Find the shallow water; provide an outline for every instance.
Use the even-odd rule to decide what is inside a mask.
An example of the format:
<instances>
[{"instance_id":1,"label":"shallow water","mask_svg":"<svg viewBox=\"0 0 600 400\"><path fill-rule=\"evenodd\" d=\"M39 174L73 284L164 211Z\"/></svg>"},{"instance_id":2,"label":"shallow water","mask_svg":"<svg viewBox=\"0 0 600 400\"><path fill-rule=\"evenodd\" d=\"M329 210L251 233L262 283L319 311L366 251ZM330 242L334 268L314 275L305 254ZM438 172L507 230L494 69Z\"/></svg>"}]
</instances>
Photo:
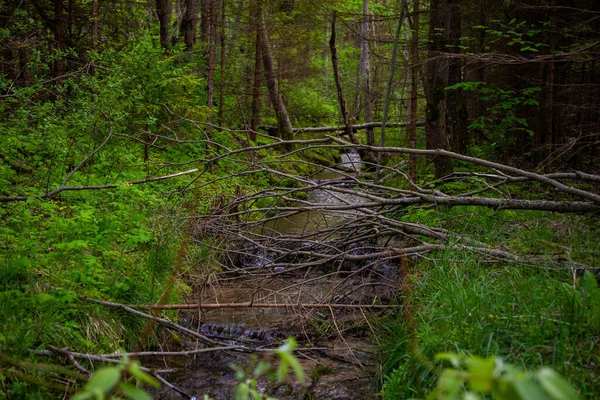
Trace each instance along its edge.
<instances>
[{"instance_id":1,"label":"shallow water","mask_svg":"<svg viewBox=\"0 0 600 400\"><path fill-rule=\"evenodd\" d=\"M307 382L300 384L291 379L276 387L265 381L258 382L260 389L280 399L372 399L376 391L375 377L378 366L375 355L375 347L368 338L370 327L366 319L366 312L356 308L308 308L300 309L280 306L271 308L222 308L189 313L184 322L192 329L216 330L221 325L219 332L247 331L278 332L296 336L301 347L317 347L324 350L297 352L307 376ZM399 283L394 262L372 260L348 265L327 263L308 268L294 269L285 265L271 266L274 257L264 252L248 250L242 260L242 272L222 275L197 286L193 303L237 303L248 302L284 305L301 303L322 304L340 303L347 304L369 304L382 301L382 297L392 298ZM166 378L173 384L200 399L206 394L215 399L231 399L236 383L230 363L245 366L252 362L247 354L218 352L202 354L193 360L163 360L170 366L176 365L180 369ZM351 213L307 211L270 222L264 226L261 233L268 236L314 232L319 229L338 225L353 217ZM360 172L361 162L357 152L341 154L342 162L336 167L343 171L326 170L311 178L317 183L344 185L344 181ZM307 191L308 199L314 203L327 204L356 203L362 200L356 196L331 192L326 187ZM183 398L179 394L164 388L154 393L156 398L173 399ZM273 345L282 338L272 337L254 345ZM194 348L197 344L186 341L185 348Z\"/></svg>"}]
</instances>

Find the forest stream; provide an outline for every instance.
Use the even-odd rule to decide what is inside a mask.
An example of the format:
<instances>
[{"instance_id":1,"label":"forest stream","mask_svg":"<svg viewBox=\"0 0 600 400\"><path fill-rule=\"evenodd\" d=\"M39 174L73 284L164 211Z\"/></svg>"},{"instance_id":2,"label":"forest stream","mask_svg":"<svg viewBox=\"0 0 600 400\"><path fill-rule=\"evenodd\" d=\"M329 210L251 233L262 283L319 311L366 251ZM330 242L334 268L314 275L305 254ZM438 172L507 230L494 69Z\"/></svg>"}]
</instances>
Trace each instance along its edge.
<instances>
[{"instance_id":1,"label":"forest stream","mask_svg":"<svg viewBox=\"0 0 600 400\"><path fill-rule=\"evenodd\" d=\"M294 265L308 265L315 260L292 249L305 249L323 252L329 247L343 248L347 254L358 256L377 251L373 243L362 242L346 244L347 239L333 233L316 240L305 239L310 233L340 225L354 217L351 213L342 215L311 210L276 219L264 224L259 234L234 258L238 268L207 279L195 288L195 300L200 303L236 303L249 302L278 304L272 308L228 308L193 311L184 316L180 323L209 337L220 339L232 344L240 343L256 348L272 346L290 336L296 337L300 348L315 348L319 350L298 351L297 355L307 376L305 384L298 384L291 375L286 382L275 387L266 380L259 382L259 388L280 399L343 399L372 398L377 389L376 377L378 369L375 344L370 340L372 328L369 319L378 312L357 308L331 308L327 306L301 309L281 306L287 304L378 304L390 302L398 285L397 268L388 260L338 260L308 268L290 267ZM170 383L200 400L205 394L215 399L231 399L237 382L229 363L246 366L251 362L248 354L233 352L204 353L194 359L165 359L162 366L177 367L179 371L169 376ZM346 178L360 172L361 161L357 152L341 154L342 162L336 166L338 172L329 169L311 178L321 187L306 193L310 202L335 204L361 201L359 197L328 192L327 187L347 184ZM155 393L156 398L175 399L182 397L166 387ZM198 343L184 342L187 349L195 349Z\"/></svg>"}]
</instances>

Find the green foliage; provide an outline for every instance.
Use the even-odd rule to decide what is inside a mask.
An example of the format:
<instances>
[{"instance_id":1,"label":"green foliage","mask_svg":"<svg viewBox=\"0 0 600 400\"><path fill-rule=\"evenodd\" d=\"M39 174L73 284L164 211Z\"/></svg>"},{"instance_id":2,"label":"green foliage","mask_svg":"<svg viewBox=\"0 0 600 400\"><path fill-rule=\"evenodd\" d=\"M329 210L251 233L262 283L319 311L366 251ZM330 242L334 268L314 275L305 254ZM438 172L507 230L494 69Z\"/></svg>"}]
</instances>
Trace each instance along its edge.
<instances>
[{"instance_id":1,"label":"green foliage","mask_svg":"<svg viewBox=\"0 0 600 400\"><path fill-rule=\"evenodd\" d=\"M445 368L440 375L435 389L426 398L441 400L462 399L467 400L485 398L482 396L489 396L493 399L504 400L527 400L542 399L565 400L577 400L579 397L576 390L563 378L550 368L542 368L533 372L529 372L509 364L504 363L502 359L492 357L485 359L475 356L467 356L451 353L437 354L436 359L450 361L453 368Z\"/></svg>"},{"instance_id":2,"label":"green foliage","mask_svg":"<svg viewBox=\"0 0 600 400\"><path fill-rule=\"evenodd\" d=\"M571 271L561 269L551 260L559 258L568 260L572 253L593 265L597 262L592 254L585 258L586 250L594 246L592 237L597 237L595 223L585 217L570 219L570 228L566 229L564 216L543 216L537 212L517 213L513 211L500 212L469 207L456 207L450 210L442 208L437 211L417 209L405 216L405 220L417 220L435 225L441 224L473 238L513 252L527 252L540 261L531 266L487 261L480 255L454 249L438 252L414 266L405 281L412 293L410 299L401 299L400 303L410 301L414 324L392 316L382 327L384 385L382 395L387 399L423 397L435 387L437 368L429 362L436 354L449 352L475 354L485 357L501 357L511 364L533 369L549 365L563 375L587 398L597 398L599 384L597 375L589 372L591 366L600 364L600 354L595 343L598 334L593 327L597 320L596 301L598 289L592 274L585 274L573 287Z\"/></svg>"},{"instance_id":3,"label":"green foliage","mask_svg":"<svg viewBox=\"0 0 600 400\"><path fill-rule=\"evenodd\" d=\"M497 88L490 88L483 82L461 82L445 88L447 90L461 90L477 92L480 96L479 99L490 105L486 108L491 116L481 116L474 120L468 127L473 130L479 130L489 137L492 141L492 147L503 145L507 147L513 145L516 141L516 136L513 134L519 132L526 132L531 138L536 134L530 129L526 118L522 116L524 107L527 106L536 106L540 103L534 98L535 94L541 91L541 87L532 87L519 90L508 90Z\"/></svg>"},{"instance_id":4,"label":"green foliage","mask_svg":"<svg viewBox=\"0 0 600 400\"><path fill-rule=\"evenodd\" d=\"M104 368L97 371L84 387L81 392L72 397L73 400L99 400L121 398L125 398L135 400L150 400L151 398L145 391L131 384L126 382L127 377L131 377L140 383L145 383L159 388L159 382L149 374L143 371L140 366L138 361L127 361L117 366Z\"/></svg>"},{"instance_id":5,"label":"green foliage","mask_svg":"<svg viewBox=\"0 0 600 400\"><path fill-rule=\"evenodd\" d=\"M548 47L548 44L541 41L534 41L535 37L542 32L541 28L538 24L525 21L517 21L517 19L511 19L507 24L499 20L492 20L493 27L478 25L472 28L482 30L493 39L489 40L492 43L502 42L509 46L514 46L518 48L520 52L531 53L539 53L541 47ZM545 28L551 26L551 21L539 22Z\"/></svg>"},{"instance_id":6,"label":"green foliage","mask_svg":"<svg viewBox=\"0 0 600 400\"><path fill-rule=\"evenodd\" d=\"M587 334L600 335L600 289L596 277L590 272L585 270L582 278L575 285L567 283L562 283L561 288L568 300L568 302L572 307L566 310L568 320L572 323L577 322L574 326L581 330L580 334Z\"/></svg>"}]
</instances>

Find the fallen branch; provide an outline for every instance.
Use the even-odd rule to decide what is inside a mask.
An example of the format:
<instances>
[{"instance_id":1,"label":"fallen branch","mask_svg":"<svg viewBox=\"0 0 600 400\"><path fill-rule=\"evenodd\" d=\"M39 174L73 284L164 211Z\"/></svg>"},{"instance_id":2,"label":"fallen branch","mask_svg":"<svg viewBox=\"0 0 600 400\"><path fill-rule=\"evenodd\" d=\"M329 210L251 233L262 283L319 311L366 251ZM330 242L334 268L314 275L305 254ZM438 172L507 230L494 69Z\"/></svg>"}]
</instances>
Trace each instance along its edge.
<instances>
[{"instance_id":1,"label":"fallen branch","mask_svg":"<svg viewBox=\"0 0 600 400\"><path fill-rule=\"evenodd\" d=\"M62 185L58 188L52 191L39 195L23 196L1 197L0 202L25 201L31 198L51 198L64 191L100 190L105 189L113 189L122 186L126 186L135 185L164 180L196 172L198 172L198 168L168 175L127 182L120 184L94 185L90 186L66 186Z\"/></svg>"},{"instance_id":2,"label":"fallen branch","mask_svg":"<svg viewBox=\"0 0 600 400\"><path fill-rule=\"evenodd\" d=\"M30 353L41 356L54 356L58 354L67 356L78 370L82 372L90 378L94 375L79 364L75 359L77 358L87 360L90 362L96 361L105 363L116 364L124 364L126 361L110 358L106 355L97 355L80 353L68 351L67 349L60 349L49 345L49 350L34 350ZM166 374L176 371L173 369L169 369L155 370L144 367L140 367L141 370L150 374L170 389L175 391L185 396L190 399L194 398L184 391L178 388L163 378L160 374ZM123 358L126 354L114 354Z\"/></svg>"},{"instance_id":3,"label":"fallen branch","mask_svg":"<svg viewBox=\"0 0 600 400\"><path fill-rule=\"evenodd\" d=\"M126 353L115 353L99 355L102 357L111 358L136 357L149 357L147 356L156 357L186 357L202 353L221 351L235 350L241 347L236 345L234 346L212 347L186 351L171 352L157 351L136 352Z\"/></svg>"},{"instance_id":4,"label":"fallen branch","mask_svg":"<svg viewBox=\"0 0 600 400\"><path fill-rule=\"evenodd\" d=\"M307 132L312 133L335 132L341 131L345 131L346 127L344 126L326 126L322 127L306 127L294 128L293 131L295 133ZM353 130L360 130L370 128L379 127L383 127L383 122L371 122L369 123L357 124L348 126ZM394 123L386 122L385 125L387 127L400 127L409 126L409 123L405 122L400 122ZM268 126L260 126L259 128L263 129L268 130L276 129L276 127ZM417 126L425 126L425 121L417 121Z\"/></svg>"},{"instance_id":5,"label":"fallen branch","mask_svg":"<svg viewBox=\"0 0 600 400\"><path fill-rule=\"evenodd\" d=\"M193 396L192 396L186 392L170 383L157 373L151 373L154 377L166 386L172 390L177 392L186 397L189 399L197 399Z\"/></svg>"},{"instance_id":6,"label":"fallen branch","mask_svg":"<svg viewBox=\"0 0 600 400\"><path fill-rule=\"evenodd\" d=\"M157 305L153 304L147 305L140 304L132 305L132 307L137 307L155 310L174 310L197 309L211 309L234 308L357 308L386 309L402 307L399 305L362 304L338 304L316 303L261 303L245 302L243 303L227 303L215 304L211 303L205 304L184 304L162 305Z\"/></svg>"},{"instance_id":7,"label":"fallen branch","mask_svg":"<svg viewBox=\"0 0 600 400\"><path fill-rule=\"evenodd\" d=\"M86 360L90 362L100 362L112 364L121 364L125 363L122 360L109 358L102 356L98 355L81 353L75 352L71 352L65 349L61 349L51 346L50 345L50 350L31 350L30 353L35 355L42 356L48 356L65 355L68 357L72 356L73 358ZM168 369L154 370L143 367L139 367L142 371L150 373L154 372L155 373L166 374L170 373L175 372L175 369Z\"/></svg>"},{"instance_id":8,"label":"fallen branch","mask_svg":"<svg viewBox=\"0 0 600 400\"><path fill-rule=\"evenodd\" d=\"M546 176L509 166L478 158L464 155L446 150L442 149L426 150L395 147L381 147L362 145L356 145L332 136L327 136L333 141L346 147L369 150L375 152L383 151L390 153L395 153L410 154L426 156L444 156L501 171L525 177L553 187L559 191L581 197L590 200L600 206L600 195L566 185Z\"/></svg>"},{"instance_id":9,"label":"fallen branch","mask_svg":"<svg viewBox=\"0 0 600 400\"><path fill-rule=\"evenodd\" d=\"M88 298L85 298L85 300L98 304L123 310L135 315L148 319L152 320L159 324L180 332L200 340L202 342L209 345L216 345L217 342L207 337L196 332L174 323L168 320L164 319L148 314L141 312L122 304Z\"/></svg>"}]
</instances>

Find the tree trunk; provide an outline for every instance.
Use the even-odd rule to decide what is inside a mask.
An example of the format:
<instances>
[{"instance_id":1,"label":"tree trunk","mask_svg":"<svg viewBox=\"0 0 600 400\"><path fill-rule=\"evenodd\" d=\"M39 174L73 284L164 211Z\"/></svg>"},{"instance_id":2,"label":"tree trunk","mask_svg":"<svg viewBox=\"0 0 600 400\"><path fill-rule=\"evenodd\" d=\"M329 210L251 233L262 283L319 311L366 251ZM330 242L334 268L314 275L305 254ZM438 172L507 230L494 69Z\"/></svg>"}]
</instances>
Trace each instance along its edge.
<instances>
[{"instance_id":1,"label":"tree trunk","mask_svg":"<svg viewBox=\"0 0 600 400\"><path fill-rule=\"evenodd\" d=\"M405 1L403 1L401 7L401 14L398 21L392 52L390 66L390 72L386 89L386 94L383 113L379 147L385 147L385 131L391 97L395 68L399 38L404 20L406 8L405 7ZM379 171L381 164L381 152L377 152L377 176L379 176Z\"/></svg>"},{"instance_id":2,"label":"tree trunk","mask_svg":"<svg viewBox=\"0 0 600 400\"><path fill-rule=\"evenodd\" d=\"M291 140L293 137L293 129L280 92L272 56L264 18L264 13L262 9L259 15L260 35L260 42L262 47L261 52L262 54L265 77L271 102L275 112L278 123L278 136L285 140Z\"/></svg>"},{"instance_id":3,"label":"tree trunk","mask_svg":"<svg viewBox=\"0 0 600 400\"><path fill-rule=\"evenodd\" d=\"M349 137L352 143L357 144L357 141L352 130L349 120L347 107L339 74L339 68L336 47L335 43L336 37L336 12L334 11L332 16L331 29L331 35L329 43L330 47L333 71L341 113L346 133Z\"/></svg>"},{"instance_id":4,"label":"tree trunk","mask_svg":"<svg viewBox=\"0 0 600 400\"><path fill-rule=\"evenodd\" d=\"M65 38L65 47L67 48L72 47L73 28L74 10L74 0L68 0L67 13L66 23Z\"/></svg>"},{"instance_id":5,"label":"tree trunk","mask_svg":"<svg viewBox=\"0 0 600 400\"><path fill-rule=\"evenodd\" d=\"M469 142L467 126L467 110L464 98L464 93L462 89L446 91L446 105L448 108L446 115L447 136L451 139L454 149L460 153L466 154ZM448 0L449 10L448 14L449 22L449 30L448 28L449 39L448 43L450 47L445 50L455 54L460 54L461 22L461 11L460 0ZM448 85L451 86L462 82L462 70L463 62L459 57L454 57L449 59L448 74Z\"/></svg>"},{"instance_id":6,"label":"tree trunk","mask_svg":"<svg viewBox=\"0 0 600 400\"><path fill-rule=\"evenodd\" d=\"M411 74L410 97L410 114L409 147L416 150L417 105L418 107L418 84L419 54L418 50L419 34L419 16L420 0L414 0L413 5L411 48ZM412 183L416 182L416 158L414 154L409 155L409 175Z\"/></svg>"},{"instance_id":7,"label":"tree trunk","mask_svg":"<svg viewBox=\"0 0 600 400\"><path fill-rule=\"evenodd\" d=\"M261 46L260 21L261 21L260 16L262 11L258 1L255 1L255 10L253 18L253 21L255 25L256 34L255 41L255 58L252 99L252 106L249 123L251 131L251 139L255 142L257 138L256 131L260 122L259 114L260 108L260 97L261 75L261 52L262 44Z\"/></svg>"},{"instance_id":8,"label":"tree trunk","mask_svg":"<svg viewBox=\"0 0 600 400\"><path fill-rule=\"evenodd\" d=\"M205 42L206 38L209 34L209 26L210 4L213 0L200 0L200 38L201 42Z\"/></svg>"},{"instance_id":9,"label":"tree trunk","mask_svg":"<svg viewBox=\"0 0 600 400\"><path fill-rule=\"evenodd\" d=\"M209 2L208 8L209 16L209 42L207 68L207 105L210 113L207 121L211 124L213 123L214 92L215 84L214 80L215 66L216 40L217 33L216 20L216 0L208 0Z\"/></svg>"},{"instance_id":10,"label":"tree trunk","mask_svg":"<svg viewBox=\"0 0 600 400\"><path fill-rule=\"evenodd\" d=\"M218 123L221 127L223 123L224 111L224 102L225 80L225 61L226 63L225 54L225 38L225 27L226 17L225 19L226 7L225 0L221 0L221 19L220 42L220 77L219 96L219 100Z\"/></svg>"},{"instance_id":11,"label":"tree trunk","mask_svg":"<svg viewBox=\"0 0 600 400\"><path fill-rule=\"evenodd\" d=\"M186 46L186 50L189 52L193 51L194 46L196 37L197 6L197 0L185 0L185 10L181 28L184 38L184 42Z\"/></svg>"},{"instance_id":12,"label":"tree trunk","mask_svg":"<svg viewBox=\"0 0 600 400\"><path fill-rule=\"evenodd\" d=\"M156 0L156 8L160 26L160 42L161 46L165 49L170 49L169 24L171 17L171 10L170 5L168 0Z\"/></svg>"},{"instance_id":13,"label":"tree trunk","mask_svg":"<svg viewBox=\"0 0 600 400\"><path fill-rule=\"evenodd\" d=\"M448 31L448 19L447 0L432 0L431 5L429 31L429 59L427 65L427 78L428 90L426 90L427 103L426 108L426 144L428 149L448 149L448 139L446 135L446 116L447 110L445 89L448 85L448 61L442 57L446 48ZM435 156L433 160L436 177L441 177L452 172L452 163L450 158Z\"/></svg>"},{"instance_id":14,"label":"tree trunk","mask_svg":"<svg viewBox=\"0 0 600 400\"><path fill-rule=\"evenodd\" d=\"M553 127L554 120L553 115L554 89L555 70L554 55L552 61L547 64L546 77L546 81L545 100L546 106L544 126L544 130L546 154L544 169L546 173L551 173L553 169L554 159L553 149L555 133ZM556 49L556 39L555 34L551 31L549 34L549 54L554 54ZM555 29L556 25L556 19L553 14L550 19L552 22L551 26ZM552 1L552 5L556 6L556 0Z\"/></svg>"},{"instance_id":15,"label":"tree trunk","mask_svg":"<svg viewBox=\"0 0 600 400\"><path fill-rule=\"evenodd\" d=\"M91 44L92 50L96 51L99 37L99 0L92 0L91 5Z\"/></svg>"},{"instance_id":16,"label":"tree trunk","mask_svg":"<svg viewBox=\"0 0 600 400\"><path fill-rule=\"evenodd\" d=\"M373 121L372 108L372 102L370 86L370 66L369 43L369 5L368 0L363 0L363 18L361 24L361 46L362 62L363 82L362 86L364 93L364 100L365 104L364 109L365 123L369 123ZM367 129L367 144L370 146L375 146L374 132L373 129Z\"/></svg>"},{"instance_id":17,"label":"tree trunk","mask_svg":"<svg viewBox=\"0 0 600 400\"><path fill-rule=\"evenodd\" d=\"M54 33L56 45L57 50L61 53L65 51L65 28L63 6L63 0L54 0ZM62 54L58 54L54 60L53 67L54 78L59 78L63 75L64 63L63 59ZM56 79L59 81L62 79Z\"/></svg>"}]
</instances>

